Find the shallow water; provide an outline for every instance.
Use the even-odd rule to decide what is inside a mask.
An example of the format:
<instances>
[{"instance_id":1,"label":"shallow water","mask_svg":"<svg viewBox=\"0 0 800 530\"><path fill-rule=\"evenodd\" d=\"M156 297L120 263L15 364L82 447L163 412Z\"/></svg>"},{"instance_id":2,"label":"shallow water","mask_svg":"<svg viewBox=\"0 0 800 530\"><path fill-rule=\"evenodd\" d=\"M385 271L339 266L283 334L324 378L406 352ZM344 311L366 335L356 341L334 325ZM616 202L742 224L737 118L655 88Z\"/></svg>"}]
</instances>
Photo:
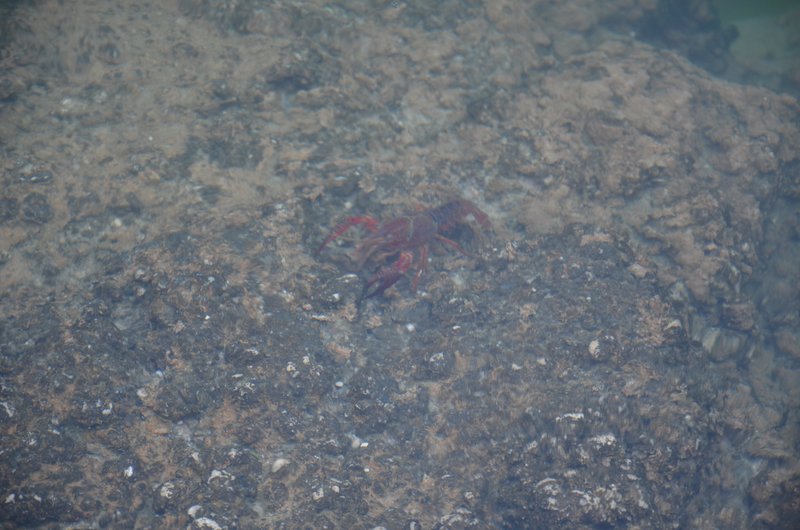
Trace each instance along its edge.
<instances>
[{"instance_id":1,"label":"shallow water","mask_svg":"<svg viewBox=\"0 0 800 530\"><path fill-rule=\"evenodd\" d=\"M793 528L798 521L798 417L800 408L798 106L792 95L742 83L741 68L715 45L726 40L725 26L652 24L659 13L612 2L582 6L569 2L223 3L185 0L126 4L41 2L3 7L0 72L0 315L0 518L7 527L222 528ZM492 220L488 230L466 215L432 239L409 243L415 262L381 297L363 299L365 281L396 262L398 248L387 243L359 270L354 256L367 231L354 227L318 254L326 235L345 216L414 217L457 196L472 201ZM663 49L677 33L685 47Z\"/></svg>"}]
</instances>

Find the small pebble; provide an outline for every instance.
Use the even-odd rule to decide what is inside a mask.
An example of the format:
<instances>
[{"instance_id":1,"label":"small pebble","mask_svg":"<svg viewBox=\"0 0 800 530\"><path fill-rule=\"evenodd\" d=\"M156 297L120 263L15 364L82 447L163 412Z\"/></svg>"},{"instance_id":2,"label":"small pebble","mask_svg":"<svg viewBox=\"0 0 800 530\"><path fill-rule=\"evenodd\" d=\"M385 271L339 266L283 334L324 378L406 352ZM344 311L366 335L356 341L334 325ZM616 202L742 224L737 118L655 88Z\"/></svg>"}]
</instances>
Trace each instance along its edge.
<instances>
[{"instance_id":1,"label":"small pebble","mask_svg":"<svg viewBox=\"0 0 800 530\"><path fill-rule=\"evenodd\" d=\"M273 463L271 467L271 472L276 473L291 463L287 458L277 458Z\"/></svg>"}]
</instances>

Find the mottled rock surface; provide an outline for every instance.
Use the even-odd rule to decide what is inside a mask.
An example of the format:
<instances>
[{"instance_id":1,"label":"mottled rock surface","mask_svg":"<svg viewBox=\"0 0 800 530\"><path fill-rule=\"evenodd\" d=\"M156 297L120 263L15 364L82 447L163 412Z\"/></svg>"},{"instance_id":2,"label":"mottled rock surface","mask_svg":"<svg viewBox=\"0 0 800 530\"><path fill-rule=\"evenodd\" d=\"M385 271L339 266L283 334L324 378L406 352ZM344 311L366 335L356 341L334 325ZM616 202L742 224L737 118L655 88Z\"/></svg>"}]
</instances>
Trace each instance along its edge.
<instances>
[{"instance_id":1,"label":"mottled rock surface","mask_svg":"<svg viewBox=\"0 0 800 530\"><path fill-rule=\"evenodd\" d=\"M678 33L683 49L656 48L671 38L641 35L668 6L662 2L274 2L184 0L114 4L86 0L69 7L50 0L0 8L0 523L6 527L273 528L795 528L799 520L800 270L800 134L797 101L790 96L718 79L701 68L726 63L727 34L698 1ZM373 270L357 270L351 258L358 230L315 254L328 231L345 215L412 215L454 197L472 200L492 219L488 232L470 220L443 234L465 248L463 254L434 240L417 293L404 278L380 297L362 300L363 283Z\"/></svg>"}]
</instances>

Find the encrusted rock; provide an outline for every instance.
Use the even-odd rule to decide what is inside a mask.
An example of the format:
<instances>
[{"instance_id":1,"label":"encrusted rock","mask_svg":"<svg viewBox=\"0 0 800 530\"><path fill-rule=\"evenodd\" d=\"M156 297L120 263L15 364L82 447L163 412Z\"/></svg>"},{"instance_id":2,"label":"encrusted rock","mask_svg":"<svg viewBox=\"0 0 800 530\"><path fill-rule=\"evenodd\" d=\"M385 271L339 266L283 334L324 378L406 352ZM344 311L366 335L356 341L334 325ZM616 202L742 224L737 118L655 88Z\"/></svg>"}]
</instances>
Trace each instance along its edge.
<instances>
[{"instance_id":1,"label":"encrusted rock","mask_svg":"<svg viewBox=\"0 0 800 530\"><path fill-rule=\"evenodd\" d=\"M742 331L749 331L754 327L755 321L755 305L751 302L741 302L737 303L723 304L722 309L726 325L731 328Z\"/></svg>"}]
</instances>

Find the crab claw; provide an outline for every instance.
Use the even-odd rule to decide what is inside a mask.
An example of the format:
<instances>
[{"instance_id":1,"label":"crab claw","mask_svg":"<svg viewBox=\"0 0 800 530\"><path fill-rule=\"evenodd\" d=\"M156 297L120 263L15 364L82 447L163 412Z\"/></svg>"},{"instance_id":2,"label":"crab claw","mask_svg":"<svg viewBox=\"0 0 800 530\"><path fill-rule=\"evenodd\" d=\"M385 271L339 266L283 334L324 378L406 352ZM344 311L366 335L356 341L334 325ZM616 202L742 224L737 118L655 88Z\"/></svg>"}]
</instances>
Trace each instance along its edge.
<instances>
[{"instance_id":1,"label":"crab claw","mask_svg":"<svg viewBox=\"0 0 800 530\"><path fill-rule=\"evenodd\" d=\"M381 268L368 280L364 292L365 294L364 299L380 295L400 279L409 268L413 261L413 254L408 251L402 251L391 266ZM368 292L376 283L378 284L375 290Z\"/></svg>"},{"instance_id":2,"label":"crab claw","mask_svg":"<svg viewBox=\"0 0 800 530\"><path fill-rule=\"evenodd\" d=\"M354 226L363 225L371 232L376 232L378 228L378 222L373 218L369 216L358 216L354 217L347 217L334 228L323 242L319 246L316 251L318 255L327 245L341 236L350 228Z\"/></svg>"}]
</instances>

